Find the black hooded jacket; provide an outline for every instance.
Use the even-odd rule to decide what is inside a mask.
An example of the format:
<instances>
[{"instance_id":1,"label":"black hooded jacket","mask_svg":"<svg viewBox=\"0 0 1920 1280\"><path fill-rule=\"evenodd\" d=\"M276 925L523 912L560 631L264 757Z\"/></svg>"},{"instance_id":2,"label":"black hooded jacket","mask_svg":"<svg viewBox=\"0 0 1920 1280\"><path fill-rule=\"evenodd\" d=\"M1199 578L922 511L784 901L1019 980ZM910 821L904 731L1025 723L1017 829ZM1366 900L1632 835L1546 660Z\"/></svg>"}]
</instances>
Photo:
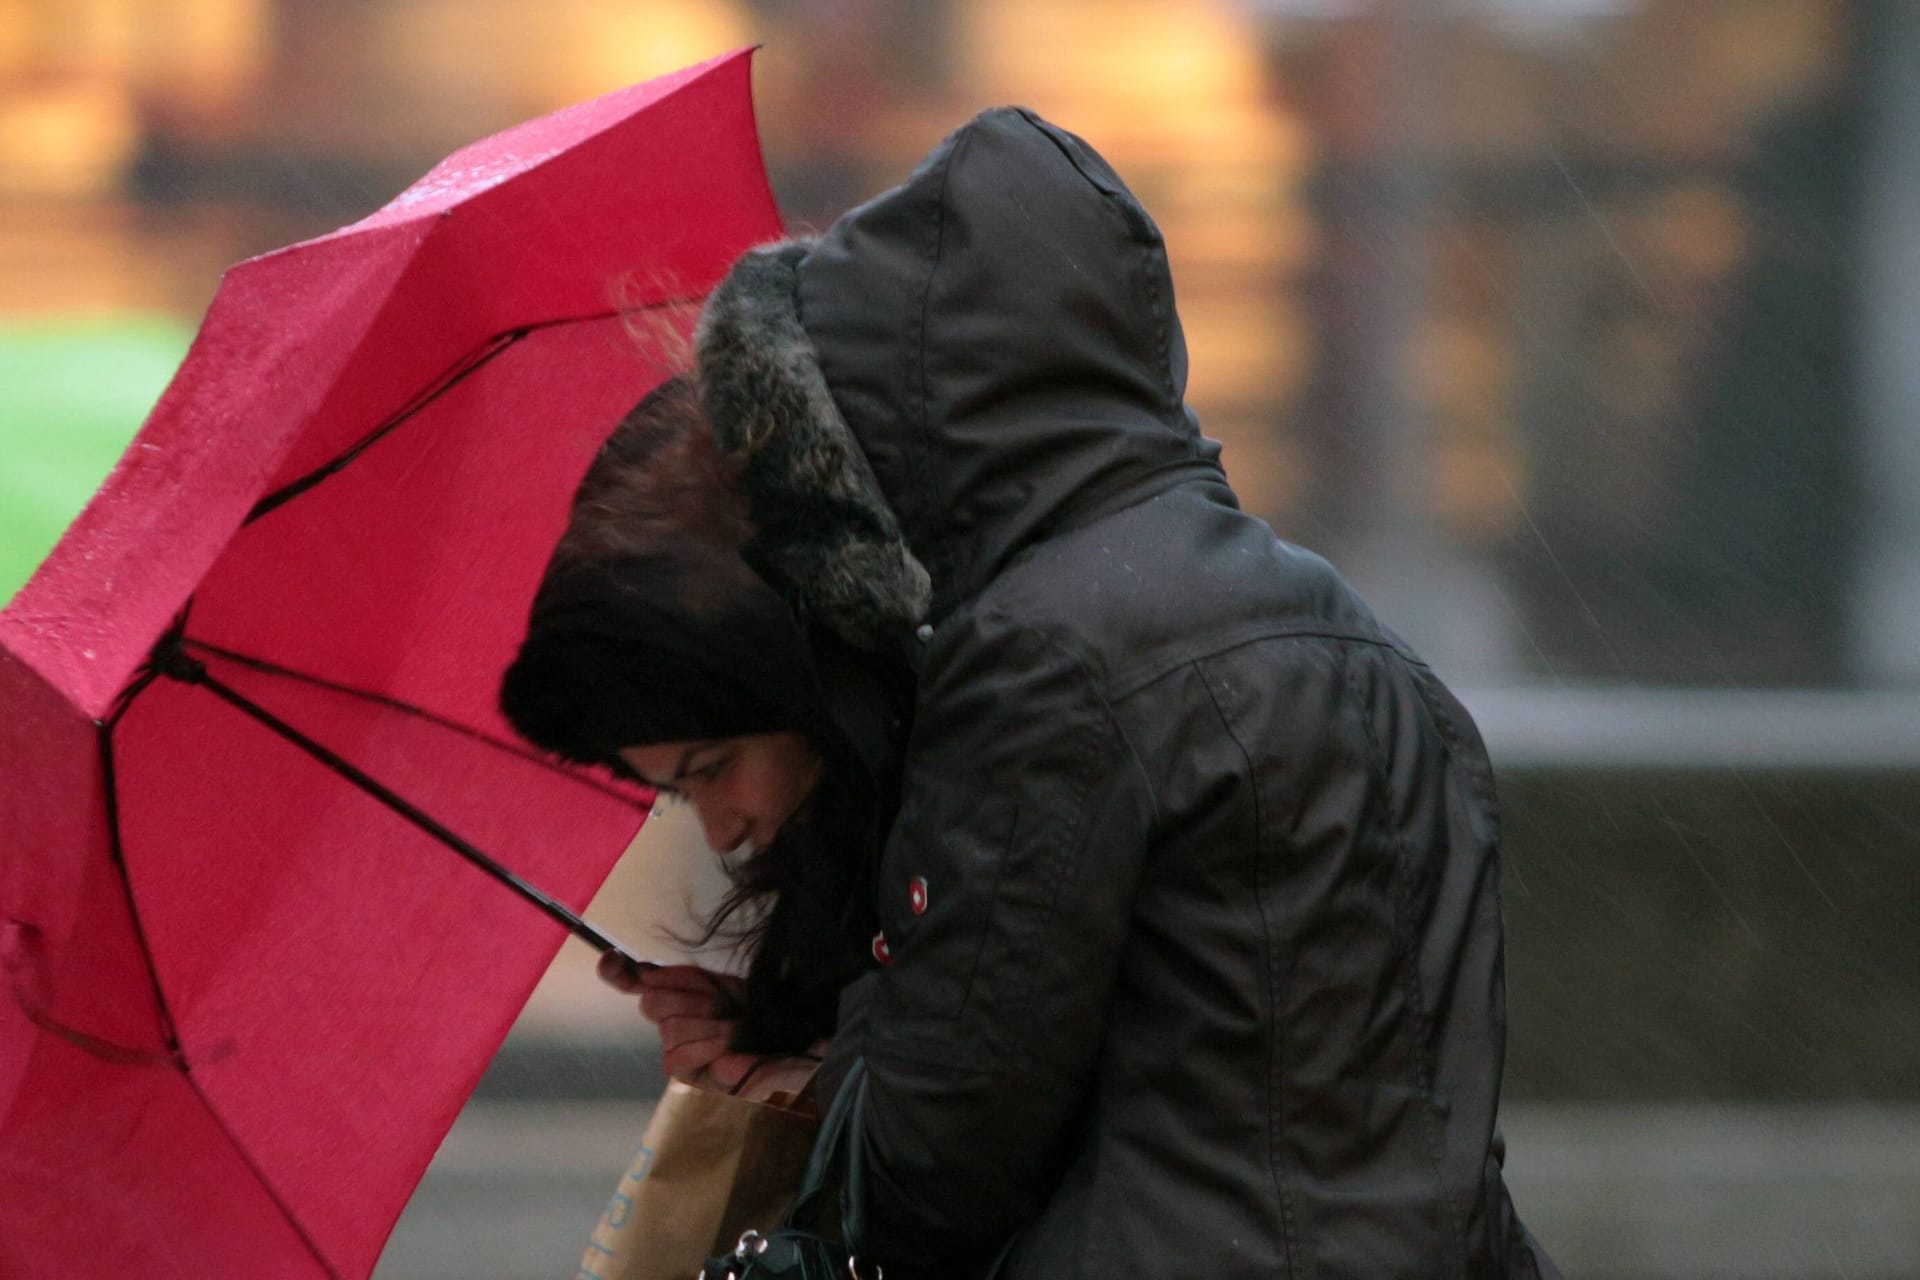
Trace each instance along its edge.
<instances>
[{"instance_id":1,"label":"black hooded jacket","mask_svg":"<svg viewBox=\"0 0 1920 1280\"><path fill-rule=\"evenodd\" d=\"M1494 779L1471 719L1423 663L1383 628L1327 564L1243 513L1183 399L1187 359L1160 233L1114 172L1084 142L1019 109L983 114L943 143L903 186L846 215L817 243L773 247L745 258L709 304L699 337L703 390L723 444L744 451L765 555L805 607L861 644L908 647L918 678L901 798L874 884L886 959L835 1045L835 1056L864 1055L871 1084L864 1127L873 1256L893 1278L984 1275L1010 1239L1004 1275L1043 1278L1515 1277L1554 1273L1521 1230L1503 1183L1495 1124L1505 1038Z\"/></svg>"}]
</instances>

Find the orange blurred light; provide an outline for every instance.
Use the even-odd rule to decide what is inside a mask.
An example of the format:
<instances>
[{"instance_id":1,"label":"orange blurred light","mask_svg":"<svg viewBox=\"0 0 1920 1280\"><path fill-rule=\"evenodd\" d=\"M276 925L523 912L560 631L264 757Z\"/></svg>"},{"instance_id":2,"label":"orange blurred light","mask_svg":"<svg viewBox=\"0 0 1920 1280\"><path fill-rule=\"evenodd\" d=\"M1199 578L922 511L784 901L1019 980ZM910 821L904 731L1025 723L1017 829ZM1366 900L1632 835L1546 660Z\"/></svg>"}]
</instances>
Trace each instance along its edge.
<instances>
[{"instance_id":1,"label":"orange blurred light","mask_svg":"<svg viewBox=\"0 0 1920 1280\"><path fill-rule=\"evenodd\" d=\"M16 196L75 198L109 192L118 184L137 147L138 128L132 104L122 86L103 80L71 79L19 89L0 98L0 192Z\"/></svg>"}]
</instances>

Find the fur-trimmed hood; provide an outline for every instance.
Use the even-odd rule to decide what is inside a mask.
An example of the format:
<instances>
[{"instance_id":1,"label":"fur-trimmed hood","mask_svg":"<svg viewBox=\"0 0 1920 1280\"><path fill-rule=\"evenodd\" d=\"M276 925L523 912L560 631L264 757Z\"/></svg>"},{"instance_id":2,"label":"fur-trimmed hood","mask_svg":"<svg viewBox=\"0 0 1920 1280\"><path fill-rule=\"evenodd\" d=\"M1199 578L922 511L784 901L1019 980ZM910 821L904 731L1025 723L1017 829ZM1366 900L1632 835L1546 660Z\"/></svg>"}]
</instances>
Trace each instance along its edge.
<instances>
[{"instance_id":1,"label":"fur-trimmed hood","mask_svg":"<svg viewBox=\"0 0 1920 1280\"><path fill-rule=\"evenodd\" d=\"M723 449L741 455L758 535L757 558L802 606L854 643L873 649L968 600L1016 554L1043 538L1197 477L1224 488L1216 445L1202 438L1183 400L1188 362L1160 232L1111 168L1081 140L1022 109L990 110L944 140L905 183L842 217L821 239L772 245L744 255L708 301L696 336L702 395Z\"/></svg>"}]
</instances>

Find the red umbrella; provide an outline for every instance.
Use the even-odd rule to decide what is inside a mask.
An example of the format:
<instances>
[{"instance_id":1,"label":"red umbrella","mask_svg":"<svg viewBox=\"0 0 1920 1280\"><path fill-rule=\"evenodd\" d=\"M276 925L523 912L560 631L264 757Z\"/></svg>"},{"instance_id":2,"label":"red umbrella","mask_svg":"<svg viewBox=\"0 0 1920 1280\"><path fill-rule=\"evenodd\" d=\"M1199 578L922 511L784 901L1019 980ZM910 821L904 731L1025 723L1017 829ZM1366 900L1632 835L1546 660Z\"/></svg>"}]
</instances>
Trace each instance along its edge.
<instances>
[{"instance_id":1,"label":"red umbrella","mask_svg":"<svg viewBox=\"0 0 1920 1280\"><path fill-rule=\"evenodd\" d=\"M583 905L640 823L644 798L558 768L517 747L493 704L534 588L589 456L620 416L667 373L664 338L745 247L781 234L753 131L747 54L739 53L536 120L457 153L375 215L331 235L243 263L228 273L182 369L96 500L0 618L0 1109L0 1276L364 1277L443 1134L559 944ZM482 848L552 895L538 911L475 867Z\"/></svg>"}]
</instances>

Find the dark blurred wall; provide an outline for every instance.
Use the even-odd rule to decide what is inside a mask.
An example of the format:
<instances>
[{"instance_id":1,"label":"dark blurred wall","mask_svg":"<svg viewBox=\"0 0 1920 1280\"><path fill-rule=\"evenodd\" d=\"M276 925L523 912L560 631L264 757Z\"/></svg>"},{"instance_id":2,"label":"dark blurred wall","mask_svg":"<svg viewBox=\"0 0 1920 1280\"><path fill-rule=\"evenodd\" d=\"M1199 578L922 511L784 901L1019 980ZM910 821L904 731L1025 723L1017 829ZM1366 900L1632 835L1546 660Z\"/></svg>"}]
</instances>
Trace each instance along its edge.
<instances>
[{"instance_id":1,"label":"dark blurred wall","mask_svg":"<svg viewBox=\"0 0 1920 1280\"><path fill-rule=\"evenodd\" d=\"M1920 1102L1920 781L1920 771L1666 771L1508 770L1499 779L1504 815L1510 999L1509 1096L1517 1100L1809 1102L1855 1100Z\"/></svg>"}]
</instances>

